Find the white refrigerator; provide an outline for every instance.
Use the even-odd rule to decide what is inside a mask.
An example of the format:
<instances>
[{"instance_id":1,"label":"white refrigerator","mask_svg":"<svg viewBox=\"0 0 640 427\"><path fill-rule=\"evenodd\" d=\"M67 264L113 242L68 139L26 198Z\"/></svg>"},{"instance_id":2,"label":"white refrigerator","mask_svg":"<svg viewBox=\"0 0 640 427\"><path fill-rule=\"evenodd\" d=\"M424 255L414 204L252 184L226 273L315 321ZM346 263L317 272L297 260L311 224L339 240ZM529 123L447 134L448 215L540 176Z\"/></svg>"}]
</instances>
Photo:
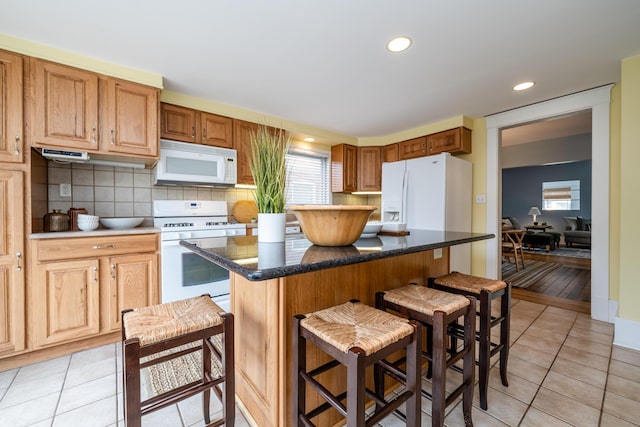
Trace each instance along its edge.
<instances>
[{"instance_id":1,"label":"white refrigerator","mask_svg":"<svg viewBox=\"0 0 640 427\"><path fill-rule=\"evenodd\" d=\"M390 230L397 229L393 226L393 222L406 223L406 229L422 229L471 232L472 202L472 163L452 156L448 152L442 154L382 164L382 196L381 207L383 224ZM450 270L470 274L471 256L471 248L469 244L451 246L450 251Z\"/></svg>"}]
</instances>

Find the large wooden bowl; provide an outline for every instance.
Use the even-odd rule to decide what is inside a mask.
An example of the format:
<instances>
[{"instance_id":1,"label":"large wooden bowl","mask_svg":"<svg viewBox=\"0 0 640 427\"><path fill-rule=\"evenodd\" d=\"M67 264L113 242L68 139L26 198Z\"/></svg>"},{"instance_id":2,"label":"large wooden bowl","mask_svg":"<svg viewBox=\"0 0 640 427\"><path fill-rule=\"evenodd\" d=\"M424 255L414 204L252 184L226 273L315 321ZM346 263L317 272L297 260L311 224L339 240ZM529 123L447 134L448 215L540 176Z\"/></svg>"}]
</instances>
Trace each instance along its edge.
<instances>
[{"instance_id":1,"label":"large wooden bowl","mask_svg":"<svg viewBox=\"0 0 640 427\"><path fill-rule=\"evenodd\" d=\"M288 207L295 214L307 239L316 245L323 246L348 246L355 242L361 234L371 213L375 210L377 206L357 205L300 205Z\"/></svg>"}]
</instances>

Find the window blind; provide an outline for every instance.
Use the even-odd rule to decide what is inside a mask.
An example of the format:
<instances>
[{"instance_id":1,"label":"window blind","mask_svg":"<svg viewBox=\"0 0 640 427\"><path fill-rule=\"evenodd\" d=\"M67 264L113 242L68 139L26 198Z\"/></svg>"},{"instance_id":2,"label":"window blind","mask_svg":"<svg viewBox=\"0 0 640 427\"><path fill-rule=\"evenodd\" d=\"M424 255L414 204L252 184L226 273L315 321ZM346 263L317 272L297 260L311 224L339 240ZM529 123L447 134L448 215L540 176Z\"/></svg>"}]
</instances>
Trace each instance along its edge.
<instances>
[{"instance_id":1,"label":"window blind","mask_svg":"<svg viewBox=\"0 0 640 427\"><path fill-rule=\"evenodd\" d=\"M287 200L287 206L291 205L308 204L329 204L329 182L328 155L307 153L300 153L293 151L286 155L287 181L287 186L286 190Z\"/></svg>"}]
</instances>

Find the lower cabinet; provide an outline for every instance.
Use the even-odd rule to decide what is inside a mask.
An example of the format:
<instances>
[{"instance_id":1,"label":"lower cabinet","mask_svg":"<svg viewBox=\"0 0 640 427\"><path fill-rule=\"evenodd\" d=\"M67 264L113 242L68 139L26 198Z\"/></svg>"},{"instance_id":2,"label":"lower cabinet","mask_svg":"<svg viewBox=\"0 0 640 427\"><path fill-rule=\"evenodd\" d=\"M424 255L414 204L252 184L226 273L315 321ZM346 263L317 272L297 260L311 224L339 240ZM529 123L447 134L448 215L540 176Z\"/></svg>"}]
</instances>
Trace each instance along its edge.
<instances>
[{"instance_id":1,"label":"lower cabinet","mask_svg":"<svg viewBox=\"0 0 640 427\"><path fill-rule=\"evenodd\" d=\"M155 304L159 302L158 271L158 236L154 234L88 238L46 239L35 241L32 247L33 271L32 291L28 307L32 336L31 347L35 349L66 343L116 331L120 329L120 312L125 309ZM149 253L137 253L146 249Z\"/></svg>"}]
</instances>

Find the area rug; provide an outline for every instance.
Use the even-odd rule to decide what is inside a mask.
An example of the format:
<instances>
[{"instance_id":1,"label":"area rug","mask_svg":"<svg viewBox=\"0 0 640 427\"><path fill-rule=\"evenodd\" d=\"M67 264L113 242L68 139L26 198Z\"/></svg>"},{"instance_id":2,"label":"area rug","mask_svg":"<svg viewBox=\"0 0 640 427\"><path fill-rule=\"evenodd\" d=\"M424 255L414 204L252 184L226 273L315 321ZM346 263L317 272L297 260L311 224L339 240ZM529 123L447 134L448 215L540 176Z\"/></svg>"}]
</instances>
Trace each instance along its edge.
<instances>
[{"instance_id":1,"label":"area rug","mask_svg":"<svg viewBox=\"0 0 640 427\"><path fill-rule=\"evenodd\" d=\"M516 271L515 264L502 262L502 279L511 283L512 287L527 288L551 273L561 267L561 264L532 260L526 260L524 269L521 268L519 272Z\"/></svg>"},{"instance_id":2,"label":"area rug","mask_svg":"<svg viewBox=\"0 0 640 427\"><path fill-rule=\"evenodd\" d=\"M551 255L555 256L570 257L587 259L591 259L591 249L587 248L580 248L572 247L568 248L564 247L557 248L553 250L548 252L543 248L535 248L527 249L525 246L524 251L525 253Z\"/></svg>"},{"instance_id":3,"label":"area rug","mask_svg":"<svg viewBox=\"0 0 640 427\"><path fill-rule=\"evenodd\" d=\"M199 350L180 357L155 365L153 365L141 371L141 375L143 376L142 383L146 385L147 396L154 396L171 390L175 388L202 379L201 371L202 351ZM214 378L222 376L222 367L220 361L212 354L211 372ZM190 347L197 346L199 343L193 343L171 350L175 352ZM221 341L214 336L214 344L220 351L221 347ZM166 352L161 352L156 357L166 354Z\"/></svg>"}]
</instances>

